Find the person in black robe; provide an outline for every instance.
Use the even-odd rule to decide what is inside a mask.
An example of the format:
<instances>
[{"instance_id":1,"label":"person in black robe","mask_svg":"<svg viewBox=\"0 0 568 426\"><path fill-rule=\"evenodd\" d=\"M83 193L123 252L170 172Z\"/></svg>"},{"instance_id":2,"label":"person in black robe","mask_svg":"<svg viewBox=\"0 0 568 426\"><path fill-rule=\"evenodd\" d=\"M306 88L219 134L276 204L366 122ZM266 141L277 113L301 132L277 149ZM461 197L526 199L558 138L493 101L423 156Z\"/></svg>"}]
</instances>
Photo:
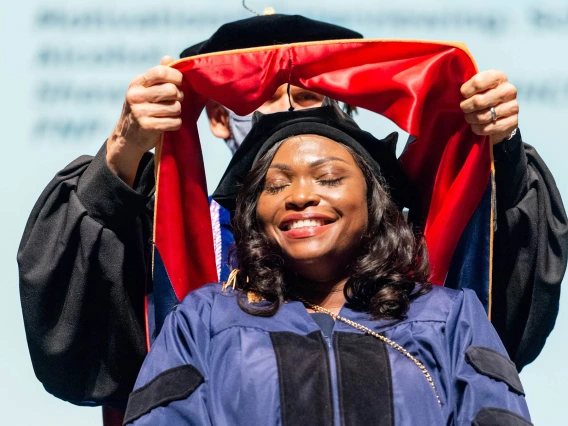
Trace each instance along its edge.
<instances>
[{"instance_id":1,"label":"person in black robe","mask_svg":"<svg viewBox=\"0 0 568 426\"><path fill-rule=\"evenodd\" d=\"M28 343L35 373L48 392L64 400L83 405L105 404L122 406L127 399L146 353L144 318L145 285L151 266L154 172L153 156L150 152L143 153L134 174L121 175L109 161L106 143L95 156L82 156L60 171L48 185L33 208L18 251L21 300ZM554 179L534 148L522 142L520 132L507 139L510 130L490 133L501 142L494 145L497 195L497 224L494 243L492 320L511 358L519 369L534 360L541 350L557 316L561 281L566 267L568 240L568 221ZM260 32L255 31L240 48L272 44L276 38L265 34L291 27L279 27L272 22ZM296 25L292 35L282 33L279 42L306 41L334 38L314 31L309 36ZM197 46L190 54L210 52L205 48L224 50L238 46L226 46L213 36L210 40ZM479 111L469 110L466 115L479 132L485 132ZM331 26L338 34L335 38L347 38L339 27ZM237 40L228 36L225 29L223 40ZM280 15L252 19L277 19ZM239 31L246 31L245 27L237 25ZM160 137L157 130L152 137Z\"/></svg>"}]
</instances>

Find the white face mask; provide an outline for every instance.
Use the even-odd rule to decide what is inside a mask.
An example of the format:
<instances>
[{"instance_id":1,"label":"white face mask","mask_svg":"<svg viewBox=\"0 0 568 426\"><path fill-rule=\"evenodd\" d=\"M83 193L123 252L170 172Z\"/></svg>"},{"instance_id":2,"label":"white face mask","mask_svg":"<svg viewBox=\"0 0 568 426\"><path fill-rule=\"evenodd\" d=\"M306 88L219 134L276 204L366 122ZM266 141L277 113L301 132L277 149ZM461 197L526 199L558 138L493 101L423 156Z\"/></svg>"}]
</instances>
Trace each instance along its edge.
<instances>
[{"instance_id":1,"label":"white face mask","mask_svg":"<svg viewBox=\"0 0 568 426\"><path fill-rule=\"evenodd\" d=\"M229 125L231 136L225 140L226 143L233 155L241 144L252 128L252 114L244 116L239 116L232 111L227 109L229 113ZM337 102L326 97L325 97L322 103L322 106L329 105Z\"/></svg>"},{"instance_id":2,"label":"white face mask","mask_svg":"<svg viewBox=\"0 0 568 426\"><path fill-rule=\"evenodd\" d=\"M229 138L225 139L225 141L233 154L234 154L252 128L252 114L245 116L240 116L229 110L229 126L231 134Z\"/></svg>"}]
</instances>

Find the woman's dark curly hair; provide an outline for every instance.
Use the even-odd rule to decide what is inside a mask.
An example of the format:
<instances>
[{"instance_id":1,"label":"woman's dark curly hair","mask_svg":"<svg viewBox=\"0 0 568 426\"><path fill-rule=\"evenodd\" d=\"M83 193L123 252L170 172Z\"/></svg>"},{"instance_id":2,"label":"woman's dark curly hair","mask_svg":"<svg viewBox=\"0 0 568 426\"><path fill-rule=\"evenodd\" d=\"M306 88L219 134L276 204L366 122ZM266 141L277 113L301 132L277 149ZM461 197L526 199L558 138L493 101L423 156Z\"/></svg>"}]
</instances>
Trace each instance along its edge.
<instances>
[{"instance_id":1,"label":"woman's dark curly hair","mask_svg":"<svg viewBox=\"0 0 568 426\"><path fill-rule=\"evenodd\" d=\"M403 320L412 301L431 290L431 285L428 280L429 270L427 251L423 238L416 236L397 205L390 199L383 178L378 179L364 159L347 146L342 145L348 150L363 173L367 187L368 227L360 245L360 251L347 270L349 278L344 288L344 294L351 308L369 312L375 319ZM254 166L243 183L236 201L236 210L232 221L235 244L231 258L233 264L237 263L239 271L236 277L236 288L241 290L238 301L240 307L247 313L262 316L273 316L290 294L295 274L286 269L284 257L279 246L269 240L262 230L257 218L257 207L259 196L263 190L266 173L282 141L270 149ZM266 301L262 303L248 303L246 295L250 291Z\"/></svg>"}]
</instances>

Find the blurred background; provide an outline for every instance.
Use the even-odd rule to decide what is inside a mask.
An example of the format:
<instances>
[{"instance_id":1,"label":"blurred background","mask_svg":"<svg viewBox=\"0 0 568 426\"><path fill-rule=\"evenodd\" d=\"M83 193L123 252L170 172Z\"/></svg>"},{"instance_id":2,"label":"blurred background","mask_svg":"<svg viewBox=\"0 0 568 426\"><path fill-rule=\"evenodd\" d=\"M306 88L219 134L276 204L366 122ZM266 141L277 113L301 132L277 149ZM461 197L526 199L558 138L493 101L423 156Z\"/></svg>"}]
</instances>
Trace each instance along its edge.
<instances>
[{"instance_id":1,"label":"blurred background","mask_svg":"<svg viewBox=\"0 0 568 426\"><path fill-rule=\"evenodd\" d=\"M3 306L0 310L0 324L4 324L0 348L0 424L9 425L101 425L101 409L72 406L49 395L35 378L27 349L19 301L16 252L28 215L41 191L57 171L81 154L95 154L112 130L121 110L124 95L132 78L158 63L163 55L178 56L183 49L207 38L224 22L253 16L242 8L241 0L194 0L161 2L143 0L131 1L90 0L60 1L21 0L2 4L0 11L1 51L0 83L2 96L0 119L4 150L0 182L0 222L4 227L0 248ZM520 109L520 126L525 141L535 146L553 173L564 199L568 203L567 133L568 111L568 1L507 0L495 1L417 0L396 2L379 0L248 0L248 6L260 12L270 5L279 13L297 14L338 24L361 32L368 38L401 38L460 41L469 47L480 69L501 69L518 88ZM520 374L535 425L568 425L566 409L568 374L564 361L568 348L568 308L566 292L562 298L557 324L540 357ZM214 189L230 158L229 150L209 133L206 121L201 117L199 127L204 152L209 190ZM365 128L380 137L397 128L391 123L362 111L356 119Z\"/></svg>"}]
</instances>

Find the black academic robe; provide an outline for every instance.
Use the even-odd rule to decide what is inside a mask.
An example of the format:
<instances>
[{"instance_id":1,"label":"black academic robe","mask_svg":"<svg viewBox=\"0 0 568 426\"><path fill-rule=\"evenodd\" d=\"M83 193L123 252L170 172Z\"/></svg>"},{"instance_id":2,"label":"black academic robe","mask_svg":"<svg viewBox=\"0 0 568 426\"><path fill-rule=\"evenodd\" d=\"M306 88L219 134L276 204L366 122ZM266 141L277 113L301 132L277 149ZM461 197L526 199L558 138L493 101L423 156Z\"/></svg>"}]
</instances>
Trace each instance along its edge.
<instances>
[{"instance_id":1,"label":"black academic robe","mask_svg":"<svg viewBox=\"0 0 568 426\"><path fill-rule=\"evenodd\" d=\"M106 166L104 146L95 157L81 156L57 174L41 195L30 216L18 252L21 300L29 349L36 375L49 392L62 399L85 405L108 404L124 405L146 353L144 314L144 292L151 261L154 167L152 154L143 157L133 189L127 186ZM554 179L533 147L522 143L520 135L495 147L495 158L497 193L497 221L493 265L493 323L518 369L534 360L541 350L557 316L561 281L566 267L568 247L568 221Z\"/></svg>"}]
</instances>

